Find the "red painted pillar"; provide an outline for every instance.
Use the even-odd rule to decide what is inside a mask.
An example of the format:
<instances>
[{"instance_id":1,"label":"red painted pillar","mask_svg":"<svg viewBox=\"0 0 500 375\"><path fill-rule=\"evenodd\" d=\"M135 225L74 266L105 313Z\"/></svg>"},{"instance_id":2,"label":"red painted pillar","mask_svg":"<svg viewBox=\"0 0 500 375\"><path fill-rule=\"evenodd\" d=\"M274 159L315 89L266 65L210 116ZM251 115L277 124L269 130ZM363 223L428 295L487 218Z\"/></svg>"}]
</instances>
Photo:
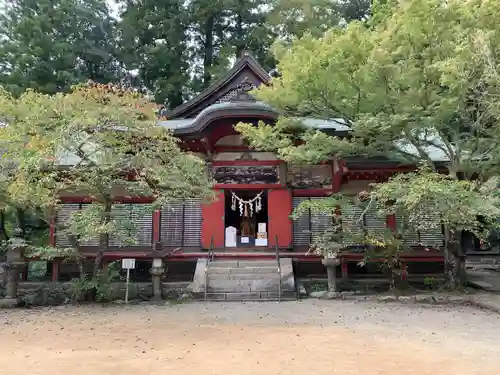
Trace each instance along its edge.
<instances>
[{"instance_id":1,"label":"red painted pillar","mask_svg":"<svg viewBox=\"0 0 500 375\"><path fill-rule=\"evenodd\" d=\"M343 280L347 280L348 276L348 272L347 261L346 263L344 259L341 259L341 272L342 278Z\"/></svg>"},{"instance_id":2,"label":"red painted pillar","mask_svg":"<svg viewBox=\"0 0 500 375\"><path fill-rule=\"evenodd\" d=\"M153 213L152 234L152 239L153 245L159 243L160 241L160 235L161 215L161 211L156 209Z\"/></svg>"},{"instance_id":3,"label":"red painted pillar","mask_svg":"<svg viewBox=\"0 0 500 375\"><path fill-rule=\"evenodd\" d=\"M202 222L201 241L203 249L210 249L212 242L212 238L214 248L224 248L225 242L224 222L225 208L225 199L224 190L215 190L215 198L211 203L202 204Z\"/></svg>"},{"instance_id":4,"label":"red painted pillar","mask_svg":"<svg viewBox=\"0 0 500 375\"><path fill-rule=\"evenodd\" d=\"M270 247L275 247L276 245L280 248L285 248L287 249L292 247L292 220L289 218L292 213L292 195L291 190L285 189L272 189L268 191L268 221L269 219L268 228L268 241ZM278 243L275 242L277 238Z\"/></svg>"},{"instance_id":5,"label":"red painted pillar","mask_svg":"<svg viewBox=\"0 0 500 375\"><path fill-rule=\"evenodd\" d=\"M402 271L401 275L401 279L404 281L408 280L407 279L407 267L405 262L403 261L401 261L401 271Z\"/></svg>"},{"instance_id":6,"label":"red painted pillar","mask_svg":"<svg viewBox=\"0 0 500 375\"><path fill-rule=\"evenodd\" d=\"M340 159L336 158L333 162L333 166L332 191L333 193L337 193L341 191L342 180L344 169L344 164Z\"/></svg>"},{"instance_id":7,"label":"red painted pillar","mask_svg":"<svg viewBox=\"0 0 500 375\"><path fill-rule=\"evenodd\" d=\"M388 228L395 232L397 229L396 218L394 214L387 216L386 224Z\"/></svg>"}]
</instances>

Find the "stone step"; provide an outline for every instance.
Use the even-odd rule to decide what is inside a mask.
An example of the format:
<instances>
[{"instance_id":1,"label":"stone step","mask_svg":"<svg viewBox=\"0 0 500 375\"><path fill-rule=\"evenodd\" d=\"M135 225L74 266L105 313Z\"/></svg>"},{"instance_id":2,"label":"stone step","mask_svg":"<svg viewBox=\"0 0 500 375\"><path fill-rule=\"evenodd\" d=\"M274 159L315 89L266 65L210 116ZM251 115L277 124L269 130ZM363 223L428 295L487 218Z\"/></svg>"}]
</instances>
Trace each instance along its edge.
<instances>
[{"instance_id":1,"label":"stone step","mask_svg":"<svg viewBox=\"0 0 500 375\"><path fill-rule=\"evenodd\" d=\"M238 262L238 267L241 268L249 267L253 268L260 267L277 267L277 261L275 260L264 260L252 261L244 260Z\"/></svg>"},{"instance_id":2,"label":"stone step","mask_svg":"<svg viewBox=\"0 0 500 375\"><path fill-rule=\"evenodd\" d=\"M260 267L252 268L248 267L244 268L216 268L208 267L208 274L250 274L252 273L258 275L277 273L277 267Z\"/></svg>"},{"instance_id":3,"label":"stone step","mask_svg":"<svg viewBox=\"0 0 500 375\"><path fill-rule=\"evenodd\" d=\"M224 274L214 273L216 274L208 273L207 276L207 280L265 280L279 280L282 276L276 272L273 273L266 274L244 273L232 273Z\"/></svg>"},{"instance_id":4,"label":"stone step","mask_svg":"<svg viewBox=\"0 0 500 375\"><path fill-rule=\"evenodd\" d=\"M276 290L279 286L279 282L275 281L271 281L265 280L266 281L252 280L212 280L208 282L208 290L217 291L224 291L228 292L232 291L236 292L253 291L261 291Z\"/></svg>"},{"instance_id":5,"label":"stone step","mask_svg":"<svg viewBox=\"0 0 500 375\"><path fill-rule=\"evenodd\" d=\"M250 268L271 267L277 267L277 263L275 260L271 261L259 260L261 261L233 261L229 260L229 261L225 260L217 261L217 260L209 263L209 268L245 268L252 267Z\"/></svg>"},{"instance_id":6,"label":"stone step","mask_svg":"<svg viewBox=\"0 0 500 375\"><path fill-rule=\"evenodd\" d=\"M238 260L214 260L209 263L209 267L212 268L234 268L238 267Z\"/></svg>"},{"instance_id":7,"label":"stone step","mask_svg":"<svg viewBox=\"0 0 500 375\"><path fill-rule=\"evenodd\" d=\"M257 260L245 258L238 260L215 260L210 262L205 258L199 258L191 286L193 293L202 293L205 299L205 290L210 295L219 297L210 298L217 300L249 300L276 299L279 294L279 290L286 292L295 300L296 294L292 260L287 258L282 259L280 271L279 273L278 263L274 260Z\"/></svg>"},{"instance_id":8,"label":"stone step","mask_svg":"<svg viewBox=\"0 0 500 375\"><path fill-rule=\"evenodd\" d=\"M261 292L239 293L211 293L207 294L207 299L210 301L274 301L278 301L278 295L277 291L275 292L270 291L268 292ZM296 300L296 296L295 293L287 292L282 292L279 300L285 301L289 301ZM199 298L203 298L204 296L199 295Z\"/></svg>"}]
</instances>

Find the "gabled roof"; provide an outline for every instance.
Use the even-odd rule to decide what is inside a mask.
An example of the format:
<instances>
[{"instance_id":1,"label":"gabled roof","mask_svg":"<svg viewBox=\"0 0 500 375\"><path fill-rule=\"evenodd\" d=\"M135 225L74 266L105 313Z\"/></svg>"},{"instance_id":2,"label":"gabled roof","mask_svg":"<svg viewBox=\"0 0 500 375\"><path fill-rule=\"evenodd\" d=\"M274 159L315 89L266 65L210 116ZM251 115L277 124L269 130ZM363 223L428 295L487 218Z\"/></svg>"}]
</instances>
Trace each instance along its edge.
<instances>
[{"instance_id":1,"label":"gabled roof","mask_svg":"<svg viewBox=\"0 0 500 375\"><path fill-rule=\"evenodd\" d=\"M197 96L185 103L172 110L165 113L166 118L170 120L184 118L193 118L208 106L213 104L233 89L242 84L243 77L247 83L257 87L262 83L269 84L271 77L260 65L253 57L247 54L237 61L235 65L226 74Z\"/></svg>"}]
</instances>

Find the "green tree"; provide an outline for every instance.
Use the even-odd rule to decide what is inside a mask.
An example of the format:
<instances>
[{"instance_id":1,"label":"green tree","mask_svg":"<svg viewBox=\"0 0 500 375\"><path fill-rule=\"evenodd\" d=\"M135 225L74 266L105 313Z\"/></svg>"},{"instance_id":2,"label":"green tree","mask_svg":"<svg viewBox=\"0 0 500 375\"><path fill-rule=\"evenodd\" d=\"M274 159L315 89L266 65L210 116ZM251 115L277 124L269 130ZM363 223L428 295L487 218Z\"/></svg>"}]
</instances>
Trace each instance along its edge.
<instances>
[{"instance_id":1,"label":"green tree","mask_svg":"<svg viewBox=\"0 0 500 375\"><path fill-rule=\"evenodd\" d=\"M426 163L434 173L445 166L453 181L461 186L461 181L475 180L478 187L498 175L499 134L500 128L498 105L499 81L498 70L499 62L494 52L499 49L500 33L495 24L500 14L500 9L494 1L476 0L471 2L430 0L404 1L390 10L385 6L380 7L383 16L373 15L377 22L370 29L358 22L352 22L345 28L332 30L319 39L309 36L293 42L291 49L281 51L279 68L282 74L272 86L261 89L257 95L283 113L275 128L261 124L257 129L242 123L238 128L257 148L276 150L280 157L292 163L316 163L332 157L353 155L382 156L408 163ZM331 136L319 131L288 131L292 126L295 130L298 122L292 119L298 116L311 116L327 119L342 119L352 135L349 139ZM471 213L466 224L444 222L448 238L452 231L465 231L477 221L477 216L491 217L486 210L483 215L467 206L466 211ZM448 264L454 256L452 266L457 281L464 259L460 247L451 246L446 249L453 257L447 257ZM454 190L441 181L443 194ZM387 185L397 190L397 183ZM463 203L474 202L472 198ZM298 147L297 140L303 141Z\"/></svg>"},{"instance_id":2,"label":"green tree","mask_svg":"<svg viewBox=\"0 0 500 375\"><path fill-rule=\"evenodd\" d=\"M119 65L116 60L116 40L114 20L110 16L106 3L102 0L89 0L84 2L73 0L15 0L7 2L0 17L0 32L2 39L0 46L0 84L15 95L19 95L29 87L43 93L67 92L73 84L89 79L105 83L118 79Z\"/></svg>"},{"instance_id":3,"label":"green tree","mask_svg":"<svg viewBox=\"0 0 500 375\"><path fill-rule=\"evenodd\" d=\"M271 29L278 37L282 41L289 42L295 38L300 38L307 34L317 37L321 37L327 31L337 27L342 26L354 20L365 21L369 18L372 2L372 0L273 0L268 18L268 23Z\"/></svg>"},{"instance_id":4,"label":"green tree","mask_svg":"<svg viewBox=\"0 0 500 375\"><path fill-rule=\"evenodd\" d=\"M241 57L245 51L252 53L265 68L271 69L275 63L270 48L273 41L273 35L265 23L268 12L265 1L261 0L195 0L189 3L188 10L190 21L190 36L193 47L191 60L195 65L193 85L195 91L208 87L212 81L226 72L236 58Z\"/></svg>"},{"instance_id":5,"label":"green tree","mask_svg":"<svg viewBox=\"0 0 500 375\"><path fill-rule=\"evenodd\" d=\"M338 25L340 20L340 16L336 7L338 2L335 0L274 0L272 4L268 22L271 27L280 39L289 42L294 38L300 38L307 33L317 37L321 36L329 29Z\"/></svg>"},{"instance_id":6,"label":"green tree","mask_svg":"<svg viewBox=\"0 0 500 375\"><path fill-rule=\"evenodd\" d=\"M266 21L269 15L268 2L264 0L225 0L224 7L226 11L225 23L228 34L226 44L230 49L232 53L232 57L241 57L245 51L250 52L267 71L274 68L276 62L270 49L275 37L275 36L268 27Z\"/></svg>"},{"instance_id":7,"label":"green tree","mask_svg":"<svg viewBox=\"0 0 500 375\"><path fill-rule=\"evenodd\" d=\"M138 70L139 85L144 85L153 95L157 103L165 104L169 108L173 108L183 103L188 92L187 88L190 82L189 69L191 65L188 44L189 17L183 1L173 0L159 2L155 0L149 0L142 2L129 1L121 14L119 26L120 31L121 59L129 70Z\"/></svg>"},{"instance_id":8,"label":"green tree","mask_svg":"<svg viewBox=\"0 0 500 375\"><path fill-rule=\"evenodd\" d=\"M210 195L209 183L206 176L204 162L195 156L180 150L177 140L165 128L157 126L154 113L156 108L136 93L116 86L93 84L76 88L72 93L49 96L28 91L16 99L3 91L0 101L0 111L4 114L8 126L1 130L1 137L6 143L6 158L15 162L16 170L11 176L7 191L11 200L17 202L29 202L45 220L49 220L57 211L60 197L65 194L77 194L92 197L95 202L71 217L69 222L60 224L59 231L66 234L73 249L78 250L83 241L99 238L99 248L95 259L92 281L98 284L102 258L109 245L110 234L116 236L125 242L133 241L129 234L134 223L124 222L111 216L115 196L132 195L150 196L156 200L155 205L160 205L173 198L205 197ZM138 212L139 216L147 212Z\"/></svg>"},{"instance_id":9,"label":"green tree","mask_svg":"<svg viewBox=\"0 0 500 375\"><path fill-rule=\"evenodd\" d=\"M336 7L340 15L345 22L349 22L355 20L361 21L365 20L369 17L371 10L373 0L338 0Z\"/></svg>"}]
</instances>

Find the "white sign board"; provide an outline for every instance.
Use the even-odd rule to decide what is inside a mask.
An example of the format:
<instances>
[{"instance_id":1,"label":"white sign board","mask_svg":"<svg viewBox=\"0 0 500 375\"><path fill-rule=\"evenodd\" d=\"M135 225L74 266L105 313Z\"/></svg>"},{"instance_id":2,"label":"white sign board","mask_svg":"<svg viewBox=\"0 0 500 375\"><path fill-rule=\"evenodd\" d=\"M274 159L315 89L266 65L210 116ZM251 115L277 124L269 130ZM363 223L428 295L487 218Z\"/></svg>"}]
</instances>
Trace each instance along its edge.
<instances>
[{"instance_id":1,"label":"white sign board","mask_svg":"<svg viewBox=\"0 0 500 375\"><path fill-rule=\"evenodd\" d=\"M122 269L134 269L135 267L135 259L122 259Z\"/></svg>"},{"instance_id":2,"label":"white sign board","mask_svg":"<svg viewBox=\"0 0 500 375\"><path fill-rule=\"evenodd\" d=\"M230 226L225 229L225 247L237 247L237 231L235 227Z\"/></svg>"},{"instance_id":3,"label":"white sign board","mask_svg":"<svg viewBox=\"0 0 500 375\"><path fill-rule=\"evenodd\" d=\"M241 237L241 243L248 243L250 242L249 237Z\"/></svg>"}]
</instances>

